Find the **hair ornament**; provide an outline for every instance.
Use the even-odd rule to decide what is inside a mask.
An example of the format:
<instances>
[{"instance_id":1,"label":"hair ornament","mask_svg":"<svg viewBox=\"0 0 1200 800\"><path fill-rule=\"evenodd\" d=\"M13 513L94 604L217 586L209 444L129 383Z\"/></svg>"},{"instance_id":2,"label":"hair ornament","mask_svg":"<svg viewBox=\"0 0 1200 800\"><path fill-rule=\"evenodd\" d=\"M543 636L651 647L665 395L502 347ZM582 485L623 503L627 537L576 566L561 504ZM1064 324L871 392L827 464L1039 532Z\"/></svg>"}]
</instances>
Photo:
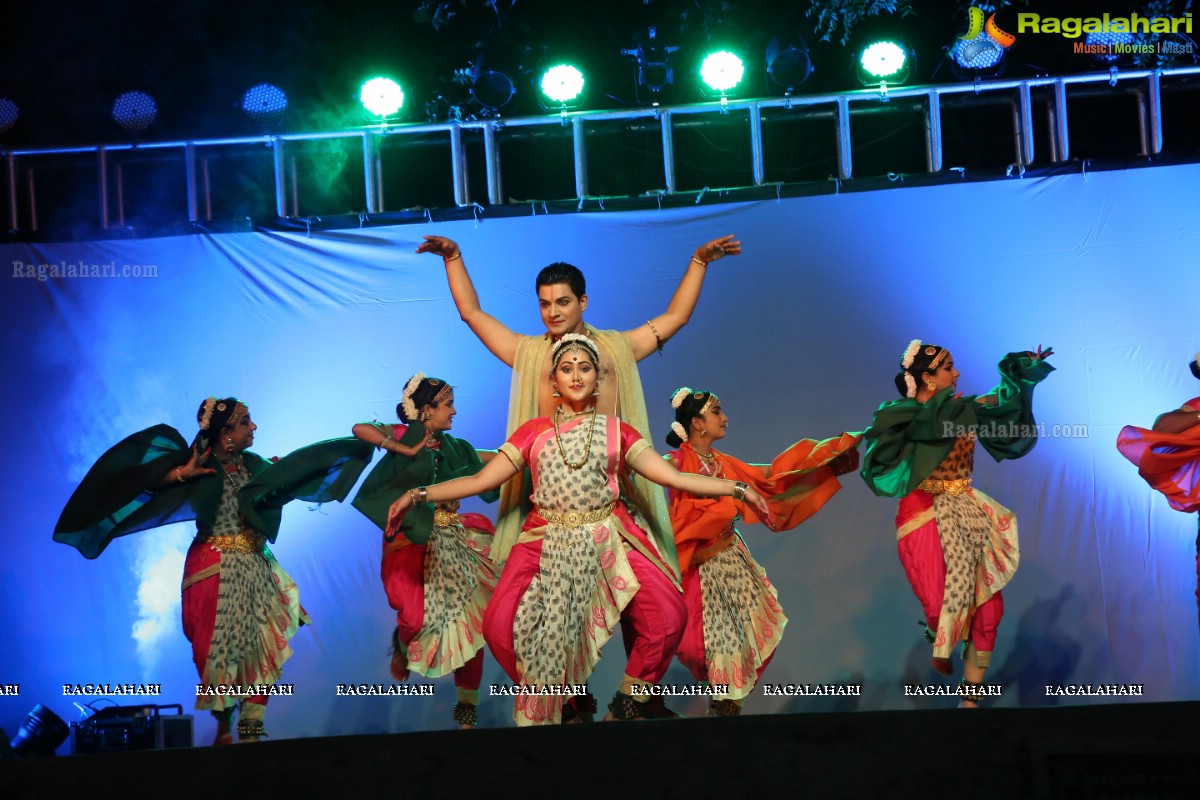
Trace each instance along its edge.
<instances>
[{"instance_id":1,"label":"hair ornament","mask_svg":"<svg viewBox=\"0 0 1200 800\"><path fill-rule=\"evenodd\" d=\"M673 421L670 426L672 431L676 434L682 442L688 442L688 436L686 431L679 421Z\"/></svg>"},{"instance_id":2,"label":"hair ornament","mask_svg":"<svg viewBox=\"0 0 1200 800\"><path fill-rule=\"evenodd\" d=\"M210 427L212 417L217 401L215 397L210 396L204 401L203 410L199 420L199 430L204 431Z\"/></svg>"},{"instance_id":3,"label":"hair ornament","mask_svg":"<svg viewBox=\"0 0 1200 800\"><path fill-rule=\"evenodd\" d=\"M909 343L902 356L900 364L903 370L907 370L911 367L922 343L919 339L914 339Z\"/></svg>"},{"instance_id":4,"label":"hair ornament","mask_svg":"<svg viewBox=\"0 0 1200 800\"><path fill-rule=\"evenodd\" d=\"M690 387L682 387L673 393L670 400L672 408L678 409L691 391Z\"/></svg>"},{"instance_id":5,"label":"hair ornament","mask_svg":"<svg viewBox=\"0 0 1200 800\"><path fill-rule=\"evenodd\" d=\"M416 421L418 418L418 412L412 399L415 392L424 378L423 372L417 372L408 382L402 392L402 407L409 421Z\"/></svg>"},{"instance_id":6,"label":"hair ornament","mask_svg":"<svg viewBox=\"0 0 1200 800\"><path fill-rule=\"evenodd\" d=\"M586 335L574 333L564 334L554 345L552 352L552 363L556 366L565 353L572 350L585 350L595 362L594 366L599 367L599 354L598 349L594 341Z\"/></svg>"}]
</instances>

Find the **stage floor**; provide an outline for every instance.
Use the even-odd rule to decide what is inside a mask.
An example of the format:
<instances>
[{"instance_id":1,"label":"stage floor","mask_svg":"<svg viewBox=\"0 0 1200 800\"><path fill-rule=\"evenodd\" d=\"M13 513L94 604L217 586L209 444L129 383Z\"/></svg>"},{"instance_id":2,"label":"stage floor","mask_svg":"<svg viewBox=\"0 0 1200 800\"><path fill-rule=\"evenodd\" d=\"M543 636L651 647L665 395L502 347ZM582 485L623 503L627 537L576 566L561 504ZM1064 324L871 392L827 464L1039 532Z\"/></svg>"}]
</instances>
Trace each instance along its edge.
<instances>
[{"instance_id":1,"label":"stage floor","mask_svg":"<svg viewBox=\"0 0 1200 800\"><path fill-rule=\"evenodd\" d=\"M67 796L276 797L448 797L469 796L598 798L643 797L666 798L806 796L819 798L937 796L983 798L1194 798L1200 795L1200 703L1098 705L1046 708L835 713L581 725L548 728L434 732L268 741L255 744L0 762L0 796L10 800Z\"/></svg>"}]
</instances>

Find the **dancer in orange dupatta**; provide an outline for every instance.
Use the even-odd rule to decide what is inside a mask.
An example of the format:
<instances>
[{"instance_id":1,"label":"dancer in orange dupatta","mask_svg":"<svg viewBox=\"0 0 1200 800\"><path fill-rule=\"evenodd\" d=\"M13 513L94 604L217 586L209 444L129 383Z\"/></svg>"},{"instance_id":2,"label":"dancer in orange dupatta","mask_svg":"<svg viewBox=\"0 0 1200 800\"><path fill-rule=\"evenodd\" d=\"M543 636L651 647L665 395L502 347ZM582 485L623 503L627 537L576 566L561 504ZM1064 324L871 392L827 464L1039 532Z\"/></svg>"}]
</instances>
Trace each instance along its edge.
<instances>
[{"instance_id":1,"label":"dancer in orange dupatta","mask_svg":"<svg viewBox=\"0 0 1200 800\"><path fill-rule=\"evenodd\" d=\"M781 639L787 620L778 602L777 593L762 567L754 560L734 524L740 518L751 524L761 521L753 506L730 497L704 497L672 490L669 505L689 619L677 654L696 679L714 686L708 716L737 716L746 697L752 692ZM665 440L676 449L667 455L680 472L744 482L765 498L777 521L776 530L789 530L817 512L841 487L837 476L855 470L858 460L856 447L862 434L845 433L826 441L803 440L789 447L770 465L751 465L713 448L714 441L725 438L728 419L716 394L683 387L671 395L676 417Z\"/></svg>"},{"instance_id":2,"label":"dancer in orange dupatta","mask_svg":"<svg viewBox=\"0 0 1200 800\"><path fill-rule=\"evenodd\" d=\"M1138 467L1139 475L1154 489L1165 495L1171 507L1177 511L1191 512L1200 510L1200 396L1186 402L1177 410L1166 412L1158 417L1150 430L1128 425L1120 431L1117 442L1118 450ZM1196 539L1197 554L1197 602L1200 607L1200 533ZM1192 374L1200 380L1200 352L1189 366Z\"/></svg>"}]
</instances>

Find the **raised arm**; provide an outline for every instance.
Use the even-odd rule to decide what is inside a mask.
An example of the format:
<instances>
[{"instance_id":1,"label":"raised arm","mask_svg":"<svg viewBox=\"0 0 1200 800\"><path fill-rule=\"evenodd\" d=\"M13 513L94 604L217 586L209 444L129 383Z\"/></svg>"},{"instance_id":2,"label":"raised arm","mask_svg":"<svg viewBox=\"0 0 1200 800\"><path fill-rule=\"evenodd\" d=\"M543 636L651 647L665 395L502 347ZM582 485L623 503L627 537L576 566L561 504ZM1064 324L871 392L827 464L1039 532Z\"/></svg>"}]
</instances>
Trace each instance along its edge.
<instances>
[{"instance_id":1,"label":"raised arm","mask_svg":"<svg viewBox=\"0 0 1200 800\"><path fill-rule=\"evenodd\" d=\"M681 472L675 468L672 461L661 456L651 448L646 448L630 463L630 467L640 475L661 486L696 495L713 497L726 496L741 500L754 507L768 528L774 529L774 518L765 500L752 488L740 482Z\"/></svg>"},{"instance_id":2,"label":"raised arm","mask_svg":"<svg viewBox=\"0 0 1200 800\"><path fill-rule=\"evenodd\" d=\"M1036 351L1026 351L1022 354L1028 358L1038 361L1043 360L1053 355L1053 350L1049 347L1043 349L1041 345L1038 345ZM975 401L981 404L995 407L999 404L1000 398L997 392L999 387L991 393L976 397Z\"/></svg>"},{"instance_id":3,"label":"raised arm","mask_svg":"<svg viewBox=\"0 0 1200 800\"><path fill-rule=\"evenodd\" d=\"M641 360L656 351L688 323L698 301L708 264L727 255L739 255L741 251L740 241L735 240L732 234L714 240L698 247L689 262L684 276L671 299L665 312L655 317L647 323L624 333L632 348L635 359Z\"/></svg>"},{"instance_id":4,"label":"raised arm","mask_svg":"<svg viewBox=\"0 0 1200 800\"><path fill-rule=\"evenodd\" d=\"M383 424L376 422L372 423L359 423L353 426L352 432L355 437L379 449L410 457L416 455L424 446L424 440L415 445L402 445Z\"/></svg>"},{"instance_id":5,"label":"raised arm","mask_svg":"<svg viewBox=\"0 0 1200 800\"><path fill-rule=\"evenodd\" d=\"M416 501L438 503L470 497L495 489L517 474L517 469L507 457L501 458L493 457L477 473L430 486L416 489L404 493L390 506L388 514L387 533L394 535L398 531L402 519Z\"/></svg>"},{"instance_id":6,"label":"raised arm","mask_svg":"<svg viewBox=\"0 0 1200 800\"><path fill-rule=\"evenodd\" d=\"M416 253L430 253L442 256L451 293L461 318L492 353L510 367L514 364L519 336L481 308L476 290L466 270L459 247L453 240L445 237L425 235L425 241L417 248Z\"/></svg>"},{"instance_id":7,"label":"raised arm","mask_svg":"<svg viewBox=\"0 0 1200 800\"><path fill-rule=\"evenodd\" d=\"M208 468L202 466L211 454L211 449L206 449L202 454L198 451L197 446L193 444L191 457L187 463L168 472L152 489L159 490L167 488L175 483L183 483L198 476L216 474L216 469Z\"/></svg>"}]
</instances>

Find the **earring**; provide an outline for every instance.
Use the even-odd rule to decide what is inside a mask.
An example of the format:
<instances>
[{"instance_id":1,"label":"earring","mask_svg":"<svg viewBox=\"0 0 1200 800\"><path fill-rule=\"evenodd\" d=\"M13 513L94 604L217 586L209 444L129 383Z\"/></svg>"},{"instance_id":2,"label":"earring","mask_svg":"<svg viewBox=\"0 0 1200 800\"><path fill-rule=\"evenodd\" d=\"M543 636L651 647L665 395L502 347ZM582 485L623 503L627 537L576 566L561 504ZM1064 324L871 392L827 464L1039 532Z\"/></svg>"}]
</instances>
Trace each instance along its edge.
<instances>
[{"instance_id":1,"label":"earring","mask_svg":"<svg viewBox=\"0 0 1200 800\"><path fill-rule=\"evenodd\" d=\"M932 382L927 382L926 386L928 390L932 392L936 390L936 384Z\"/></svg>"},{"instance_id":2,"label":"earring","mask_svg":"<svg viewBox=\"0 0 1200 800\"><path fill-rule=\"evenodd\" d=\"M226 435L225 439L225 443L224 447L225 451L231 453L234 449L233 445L232 438Z\"/></svg>"},{"instance_id":3,"label":"earring","mask_svg":"<svg viewBox=\"0 0 1200 800\"><path fill-rule=\"evenodd\" d=\"M552 393L552 397L556 398L560 398L562 396L561 395L557 387L555 387Z\"/></svg>"},{"instance_id":4,"label":"earring","mask_svg":"<svg viewBox=\"0 0 1200 800\"><path fill-rule=\"evenodd\" d=\"M593 395L594 396L599 396L600 394L600 388L598 382L594 388Z\"/></svg>"}]
</instances>

